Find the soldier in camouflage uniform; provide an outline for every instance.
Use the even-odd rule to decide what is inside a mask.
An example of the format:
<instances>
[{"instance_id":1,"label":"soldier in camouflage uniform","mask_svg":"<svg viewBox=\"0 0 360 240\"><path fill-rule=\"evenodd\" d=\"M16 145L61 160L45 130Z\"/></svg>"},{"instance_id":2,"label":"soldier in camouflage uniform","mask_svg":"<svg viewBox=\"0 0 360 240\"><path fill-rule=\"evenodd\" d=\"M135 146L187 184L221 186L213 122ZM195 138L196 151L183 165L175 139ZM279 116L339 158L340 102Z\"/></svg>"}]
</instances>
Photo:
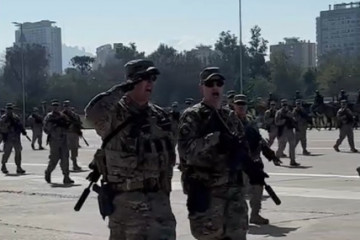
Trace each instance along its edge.
<instances>
[{"instance_id":1,"label":"soldier in camouflage uniform","mask_svg":"<svg viewBox=\"0 0 360 240\"><path fill-rule=\"evenodd\" d=\"M243 138L244 130L241 123L232 110L221 107L223 91L224 78L216 67L211 67L203 70L200 75L200 85L204 100L186 110L181 117L180 121L178 147L181 162L180 167L184 191L187 195L187 205L192 235L197 239L203 240L230 239L242 240L246 238L248 223L247 207L242 190L243 186L242 169L250 176L250 183L264 185L264 178L266 174L261 170L254 167L254 163L250 157L246 142Z\"/></svg>"},{"instance_id":2,"label":"soldier in camouflage uniform","mask_svg":"<svg viewBox=\"0 0 360 240\"><path fill-rule=\"evenodd\" d=\"M261 152L269 161L273 161L273 163L277 166L281 165L281 161L276 157L274 152L270 148L267 143L262 137L257 127L255 122L250 120L250 118L246 115L247 109L247 100L245 95L240 94L234 96L234 109L236 114L241 121L245 129L245 136L249 144L252 160L260 167L258 168L264 169L264 165L261 158ZM250 196L250 204L251 210L250 219L250 223L260 225L269 224L269 220L261 216L260 212L262 204L261 203L263 195L263 185L255 184L250 186L249 190ZM246 174L244 174L244 184L247 185L249 184L249 180Z\"/></svg>"},{"instance_id":3,"label":"soldier in camouflage uniform","mask_svg":"<svg viewBox=\"0 0 360 240\"><path fill-rule=\"evenodd\" d=\"M276 112L275 119L275 124L277 125L278 129L278 149L276 153L276 157L281 157L285 148L287 142L288 144L289 142L289 148L290 166L299 166L300 164L295 161L295 135L294 130L296 126L296 123L292 113L289 109L287 100L282 98L281 102L281 106L283 106Z\"/></svg>"},{"instance_id":4,"label":"soldier in camouflage uniform","mask_svg":"<svg viewBox=\"0 0 360 240\"><path fill-rule=\"evenodd\" d=\"M110 186L111 191L114 196L112 202L115 209L109 217L110 240L161 239L172 240L176 238L176 222L170 204L171 181L173 168L175 164L175 147L174 134L171 127L171 120L168 113L161 108L149 102L150 97L159 71L150 60L137 59L129 62L125 65L126 81L126 86L132 86L123 97L123 84L117 85L106 92L100 94L90 101L85 110L87 120L92 123L97 133L104 140L121 125L123 129L111 139L105 147L106 165L106 172L100 172Z\"/></svg>"},{"instance_id":5,"label":"soldier in camouflage uniform","mask_svg":"<svg viewBox=\"0 0 360 240\"><path fill-rule=\"evenodd\" d=\"M56 167L60 159L60 165L62 172L64 176L63 183L66 184L71 184L75 182L69 177L69 151L67 143L67 133L70 123L70 121L67 116L60 112L59 107L60 104L58 100L53 100L51 104L53 109L46 116L44 120L44 131L48 136L48 141L50 148L49 162L46 170L45 171L45 179L47 183L51 183L51 173Z\"/></svg>"},{"instance_id":6,"label":"soldier in camouflage uniform","mask_svg":"<svg viewBox=\"0 0 360 240\"><path fill-rule=\"evenodd\" d=\"M76 171L80 171L83 169L78 165L77 161L79 145L79 137L82 136L82 123L80 119L80 116L70 109L70 102L71 101L67 100L63 102L63 109L62 113L65 114L70 121L70 124L67 133L67 142L70 153L70 159L72 160L73 166L73 170Z\"/></svg>"},{"instance_id":7,"label":"soldier in camouflage uniform","mask_svg":"<svg viewBox=\"0 0 360 240\"><path fill-rule=\"evenodd\" d=\"M295 103L295 107L293 110L293 115L295 119L297 126L295 133L295 148L300 141L302 146L303 151L303 155L310 155L310 152L307 151L307 137L306 135L308 124L311 123L311 119L305 111L303 107L302 108L302 103L300 99L297 99Z\"/></svg>"},{"instance_id":8,"label":"soldier in camouflage uniform","mask_svg":"<svg viewBox=\"0 0 360 240\"><path fill-rule=\"evenodd\" d=\"M342 142L345 138L346 136L348 139L349 145L352 152L357 152L359 151L355 148L354 141L354 135L353 131L354 121L354 117L351 111L347 106L347 101L345 100L341 100L341 108L338 110L337 115L338 122L339 126L340 136L339 134L339 139L337 139L336 143L334 146L335 151L340 152L339 147Z\"/></svg>"},{"instance_id":9,"label":"soldier in camouflage uniform","mask_svg":"<svg viewBox=\"0 0 360 240\"><path fill-rule=\"evenodd\" d=\"M5 114L6 110L5 112L5 109L0 109L0 118L1 120L1 116ZM1 132L0 133L0 145L3 141L3 136ZM0 151L1 152L2 152L1 148Z\"/></svg>"},{"instance_id":10,"label":"soldier in camouflage uniform","mask_svg":"<svg viewBox=\"0 0 360 240\"><path fill-rule=\"evenodd\" d=\"M270 108L267 110L266 110L264 115L265 129L268 131L269 137L268 143L271 147L273 143L278 134L278 128L275 123L275 115L277 110L276 109L276 103L275 101L271 101L270 104Z\"/></svg>"},{"instance_id":11,"label":"soldier in camouflage uniform","mask_svg":"<svg viewBox=\"0 0 360 240\"><path fill-rule=\"evenodd\" d=\"M29 125L32 130L32 141L31 146L34 151L35 149L35 144L37 140L39 146L39 150L43 150L44 148L42 147L43 127L43 118L39 113L39 109L35 107L33 110L32 114L28 117L28 121Z\"/></svg>"},{"instance_id":12,"label":"soldier in camouflage uniform","mask_svg":"<svg viewBox=\"0 0 360 240\"><path fill-rule=\"evenodd\" d=\"M10 156L13 147L15 151L15 163L17 167L16 173L20 174L24 174L25 172L21 167L21 154L22 148L20 134L26 136L26 131L23 125L20 120L19 116L13 113L13 106L10 102L6 106L6 114L2 115L0 121L0 132L3 137L4 145L4 152L2 158L2 164L1 171L5 174L9 173L6 167L6 164Z\"/></svg>"}]
</instances>

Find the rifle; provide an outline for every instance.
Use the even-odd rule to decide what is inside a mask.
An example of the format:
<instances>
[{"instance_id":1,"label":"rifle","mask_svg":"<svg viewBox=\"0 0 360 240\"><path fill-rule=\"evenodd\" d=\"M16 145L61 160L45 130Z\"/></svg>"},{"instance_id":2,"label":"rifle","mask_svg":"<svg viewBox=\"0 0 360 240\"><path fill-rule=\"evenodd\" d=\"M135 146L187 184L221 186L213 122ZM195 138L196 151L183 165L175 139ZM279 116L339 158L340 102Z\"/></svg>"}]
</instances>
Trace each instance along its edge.
<instances>
[{"instance_id":1,"label":"rifle","mask_svg":"<svg viewBox=\"0 0 360 240\"><path fill-rule=\"evenodd\" d=\"M237 136L233 134L230 130L230 129L224 121L219 114L217 110L213 110L215 111L217 116L222 124L228 135L232 136L236 143L241 144L239 143L243 140ZM277 205L281 204L281 200L279 198L273 190L268 184L267 185L264 179L264 183L265 189L268 193L269 195L276 205ZM250 159L248 159L249 168L253 168L254 167L253 163L255 163ZM264 176L268 176L267 175L265 172L261 171L255 171L256 174L260 174L261 172ZM239 150L239 147L241 146L237 146L237 150Z\"/></svg>"},{"instance_id":2,"label":"rifle","mask_svg":"<svg viewBox=\"0 0 360 240\"><path fill-rule=\"evenodd\" d=\"M85 139L83 135L81 135L81 137L87 146L89 146L89 144L86 139Z\"/></svg>"}]
</instances>

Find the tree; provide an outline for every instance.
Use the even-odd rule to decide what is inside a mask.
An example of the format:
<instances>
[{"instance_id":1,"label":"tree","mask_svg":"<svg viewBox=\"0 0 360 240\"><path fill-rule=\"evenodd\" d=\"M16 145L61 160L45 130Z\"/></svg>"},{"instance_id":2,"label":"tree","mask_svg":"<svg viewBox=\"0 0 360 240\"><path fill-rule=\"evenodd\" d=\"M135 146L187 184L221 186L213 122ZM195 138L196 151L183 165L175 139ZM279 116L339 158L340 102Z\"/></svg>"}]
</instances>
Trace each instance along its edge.
<instances>
[{"instance_id":1,"label":"tree","mask_svg":"<svg viewBox=\"0 0 360 240\"><path fill-rule=\"evenodd\" d=\"M257 76L267 78L271 77L270 76L270 70L265 60L266 52L268 48L267 47L268 41L261 37L261 29L259 26L255 25L250 31L251 31L251 40L249 43L250 46L247 49L247 50L249 54L249 61L250 59L249 65L250 71L249 76L253 79L257 77Z\"/></svg>"},{"instance_id":2,"label":"tree","mask_svg":"<svg viewBox=\"0 0 360 240\"><path fill-rule=\"evenodd\" d=\"M76 68L76 69L80 71L81 74L85 74L89 73L92 69L92 63L94 63L95 59L95 58L88 56L76 56L71 59L71 65Z\"/></svg>"},{"instance_id":3,"label":"tree","mask_svg":"<svg viewBox=\"0 0 360 240\"><path fill-rule=\"evenodd\" d=\"M316 71L312 69L308 69L307 71L303 73L302 78L302 80L304 84L304 96L311 97L309 96L313 96L314 92L317 88L316 73Z\"/></svg>"},{"instance_id":4,"label":"tree","mask_svg":"<svg viewBox=\"0 0 360 240\"><path fill-rule=\"evenodd\" d=\"M28 44L24 46L24 62L25 84L27 108L37 102L41 101L41 97L45 94L47 87L46 83L48 67L48 62L45 48L39 45L33 44ZM11 101L16 102L21 102L22 96L22 91L20 91L22 88L21 65L21 57L22 49L16 45L11 48L7 49L6 54L5 60L4 75L4 86L14 93L14 98L11 99Z\"/></svg>"},{"instance_id":5,"label":"tree","mask_svg":"<svg viewBox=\"0 0 360 240\"><path fill-rule=\"evenodd\" d=\"M131 42L133 43L129 43L129 46L127 46L122 43L120 43L114 44L115 53L115 57L123 62L124 64L129 61L135 59L143 58L145 57L145 53L143 52L138 52L137 48L135 43Z\"/></svg>"}]
</instances>

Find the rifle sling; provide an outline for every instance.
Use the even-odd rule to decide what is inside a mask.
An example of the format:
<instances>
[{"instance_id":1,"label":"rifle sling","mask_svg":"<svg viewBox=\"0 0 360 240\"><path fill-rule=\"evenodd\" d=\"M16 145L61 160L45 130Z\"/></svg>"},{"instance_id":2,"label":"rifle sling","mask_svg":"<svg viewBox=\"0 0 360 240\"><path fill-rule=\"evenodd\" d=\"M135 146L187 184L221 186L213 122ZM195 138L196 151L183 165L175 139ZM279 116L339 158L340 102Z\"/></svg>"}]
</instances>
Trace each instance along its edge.
<instances>
[{"instance_id":1,"label":"rifle sling","mask_svg":"<svg viewBox=\"0 0 360 240\"><path fill-rule=\"evenodd\" d=\"M118 126L117 126L115 130L113 131L108 135L104 138L101 146L101 149L104 149L111 139L114 137L130 123L133 119L133 117L130 117L127 119L122 123Z\"/></svg>"}]
</instances>

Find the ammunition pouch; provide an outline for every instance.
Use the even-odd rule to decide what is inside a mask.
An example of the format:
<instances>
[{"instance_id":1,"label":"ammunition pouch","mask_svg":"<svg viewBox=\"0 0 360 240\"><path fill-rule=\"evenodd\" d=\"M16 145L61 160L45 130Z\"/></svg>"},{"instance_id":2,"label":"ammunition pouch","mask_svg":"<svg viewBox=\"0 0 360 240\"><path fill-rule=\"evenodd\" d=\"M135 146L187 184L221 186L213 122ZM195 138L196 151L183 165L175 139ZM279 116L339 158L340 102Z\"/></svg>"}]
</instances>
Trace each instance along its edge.
<instances>
[{"instance_id":1,"label":"ammunition pouch","mask_svg":"<svg viewBox=\"0 0 360 240\"><path fill-rule=\"evenodd\" d=\"M103 184L101 187L95 184L94 186L93 184L93 190L98 193L98 202L100 214L102 215L103 219L105 219L105 217L109 216L114 212L114 208L113 204L114 194L109 184Z\"/></svg>"}]
</instances>

